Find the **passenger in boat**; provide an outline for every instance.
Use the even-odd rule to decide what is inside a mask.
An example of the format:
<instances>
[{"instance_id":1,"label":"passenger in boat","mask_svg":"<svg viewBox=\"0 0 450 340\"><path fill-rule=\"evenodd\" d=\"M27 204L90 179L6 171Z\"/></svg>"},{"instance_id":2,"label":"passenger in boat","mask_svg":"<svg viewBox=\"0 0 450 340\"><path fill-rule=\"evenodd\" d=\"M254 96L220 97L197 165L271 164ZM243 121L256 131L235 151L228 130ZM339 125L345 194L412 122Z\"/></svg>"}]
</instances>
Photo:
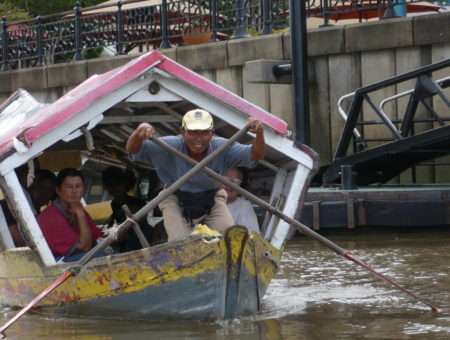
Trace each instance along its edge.
<instances>
[{"instance_id":1,"label":"passenger in boat","mask_svg":"<svg viewBox=\"0 0 450 340\"><path fill-rule=\"evenodd\" d=\"M36 212L39 213L43 207L48 206L56 197L56 175L52 171L45 169L39 169L36 173L33 182L27 191L29 192L32 204Z\"/></svg>"},{"instance_id":2,"label":"passenger in boat","mask_svg":"<svg viewBox=\"0 0 450 340\"><path fill-rule=\"evenodd\" d=\"M250 231L260 232L260 230L256 214L254 209L250 201L241 196L235 191L229 187L225 186L224 187L228 194L227 201L227 205L234 220L236 225L246 226ZM243 171L238 168L232 168L227 171L225 175L229 181L239 186L243 183Z\"/></svg>"},{"instance_id":3,"label":"passenger in boat","mask_svg":"<svg viewBox=\"0 0 450 340\"><path fill-rule=\"evenodd\" d=\"M134 173L130 169L124 170L112 166L105 169L102 174L102 178L103 186L113 198L111 202L111 208L113 212L108 223L108 227L111 227L114 223L119 224L125 221L126 216L121 206L126 205L133 214L146 205L146 201L137 197L129 195L130 190L135 186L136 179ZM142 220L138 223L142 231L150 245L161 243L167 240L167 236L163 224L161 223L152 228L146 220ZM134 230L130 229L120 237L119 241L113 245L116 250L120 252L125 252L142 248L138 238ZM157 208L153 211L153 216L161 216L161 211Z\"/></svg>"},{"instance_id":4,"label":"passenger in boat","mask_svg":"<svg viewBox=\"0 0 450 340\"><path fill-rule=\"evenodd\" d=\"M21 247L26 245L25 239L17 224L17 222L10 209L6 201L7 200L1 200L0 205L4 215L6 223L10 232L12 238L15 246L17 247Z\"/></svg>"},{"instance_id":5,"label":"passenger in boat","mask_svg":"<svg viewBox=\"0 0 450 340\"><path fill-rule=\"evenodd\" d=\"M39 169L39 163L33 161L29 164L32 164L32 169L30 170L28 162L17 168L15 171L20 184L21 184L25 197L30 205L32 211L35 216L38 211L35 207L35 205L32 199L29 189L35 181L36 175L35 171L35 167Z\"/></svg>"},{"instance_id":6,"label":"passenger in boat","mask_svg":"<svg viewBox=\"0 0 450 340\"><path fill-rule=\"evenodd\" d=\"M39 214L37 218L38 222L50 248L57 260L61 259L65 262L75 261L80 258L95 245L97 239L101 237L101 233L81 204L81 199L84 194L85 185L83 176L79 170L72 168L65 168L58 173L56 180L56 189L57 197L52 204Z\"/></svg>"},{"instance_id":7,"label":"passenger in boat","mask_svg":"<svg viewBox=\"0 0 450 340\"><path fill-rule=\"evenodd\" d=\"M54 173L49 170L43 169L39 169L35 174L32 183L28 189L26 187L26 182L21 172L18 172L19 180L26 196L30 203L33 214L40 211L42 207L46 206L54 199L56 192L56 177ZM0 203L15 245L18 247L26 245L25 239L17 224L17 222L5 200L1 200Z\"/></svg>"},{"instance_id":8,"label":"passenger in boat","mask_svg":"<svg viewBox=\"0 0 450 340\"><path fill-rule=\"evenodd\" d=\"M178 191L161 202L159 206L163 214L165 227L170 241L184 238L190 234L193 226L200 222L207 224L209 227L223 232L235 223L226 205L227 195L225 190L220 188L220 184L213 180L202 171L187 181ZM181 135L161 137L163 141L199 162L227 141L223 138L214 136L213 129L213 119L209 112L201 109L195 109L187 112L182 118ZM128 139L126 147L133 159L152 163L164 185L169 186L189 171L193 167L183 160L163 149L148 138L155 136L155 129L149 123L141 123ZM253 123L249 130L257 135L251 145L244 145L236 142L207 166L223 175L228 169L239 166L250 167L254 166L256 161L264 158L265 147L263 127L259 121L249 118Z\"/></svg>"}]
</instances>

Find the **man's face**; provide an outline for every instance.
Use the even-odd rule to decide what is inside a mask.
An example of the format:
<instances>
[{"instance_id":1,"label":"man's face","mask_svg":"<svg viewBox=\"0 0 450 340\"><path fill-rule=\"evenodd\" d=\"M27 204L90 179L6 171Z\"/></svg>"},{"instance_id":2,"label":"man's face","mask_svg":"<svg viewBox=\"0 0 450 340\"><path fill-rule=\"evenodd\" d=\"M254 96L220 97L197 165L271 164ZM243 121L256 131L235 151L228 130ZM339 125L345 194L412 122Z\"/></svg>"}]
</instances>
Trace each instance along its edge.
<instances>
[{"instance_id":1,"label":"man's face","mask_svg":"<svg viewBox=\"0 0 450 340\"><path fill-rule=\"evenodd\" d=\"M184 130L183 135L184 141L191 156L199 156L204 155L208 148L213 135L213 132L210 130Z\"/></svg>"}]
</instances>

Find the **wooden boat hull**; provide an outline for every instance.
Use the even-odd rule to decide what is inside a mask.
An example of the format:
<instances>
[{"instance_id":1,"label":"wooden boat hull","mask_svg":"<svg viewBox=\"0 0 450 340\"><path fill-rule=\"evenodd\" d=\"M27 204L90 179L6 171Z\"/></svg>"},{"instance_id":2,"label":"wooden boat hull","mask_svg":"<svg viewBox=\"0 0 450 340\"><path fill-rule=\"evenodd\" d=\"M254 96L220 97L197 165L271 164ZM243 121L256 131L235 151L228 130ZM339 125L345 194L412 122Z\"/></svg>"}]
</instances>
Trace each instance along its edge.
<instances>
[{"instance_id":1,"label":"wooden boat hull","mask_svg":"<svg viewBox=\"0 0 450 340\"><path fill-rule=\"evenodd\" d=\"M94 259L75 277L68 280L41 303L38 307L57 313L86 316L90 315L133 318L209 318L213 319L228 318L255 313L259 310L262 297L275 274L282 252L272 246L257 234L249 234L246 228L234 227L229 229L224 237L194 236L182 241L169 243L124 254L118 254ZM44 289L64 271L68 268L67 264L45 267L34 252L27 248L22 248L0 253L0 303L4 305L23 306Z\"/></svg>"}]
</instances>

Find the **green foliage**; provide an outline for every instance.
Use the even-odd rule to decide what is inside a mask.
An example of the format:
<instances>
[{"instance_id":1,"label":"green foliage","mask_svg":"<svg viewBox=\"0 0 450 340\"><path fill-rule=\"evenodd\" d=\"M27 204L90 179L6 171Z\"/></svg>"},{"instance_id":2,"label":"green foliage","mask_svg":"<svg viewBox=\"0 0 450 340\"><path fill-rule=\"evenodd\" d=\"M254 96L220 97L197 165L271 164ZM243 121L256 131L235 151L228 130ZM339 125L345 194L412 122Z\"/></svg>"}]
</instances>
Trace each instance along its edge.
<instances>
[{"instance_id":1,"label":"green foliage","mask_svg":"<svg viewBox=\"0 0 450 340\"><path fill-rule=\"evenodd\" d=\"M14 21L25 20L30 18L29 14L24 10L17 7L10 1L6 0L0 2L0 17L6 17L9 22Z\"/></svg>"},{"instance_id":2,"label":"green foliage","mask_svg":"<svg viewBox=\"0 0 450 340\"><path fill-rule=\"evenodd\" d=\"M102 52L103 52L103 47L99 47L95 48L91 48L84 51L83 52L83 59L92 59L100 57Z\"/></svg>"},{"instance_id":3,"label":"green foliage","mask_svg":"<svg viewBox=\"0 0 450 340\"><path fill-rule=\"evenodd\" d=\"M74 8L77 1L75 0L6 0L13 4L17 8L29 13L33 17L46 15L71 10ZM81 7L86 7L95 5L104 1L105 0L85 0L80 1Z\"/></svg>"}]
</instances>

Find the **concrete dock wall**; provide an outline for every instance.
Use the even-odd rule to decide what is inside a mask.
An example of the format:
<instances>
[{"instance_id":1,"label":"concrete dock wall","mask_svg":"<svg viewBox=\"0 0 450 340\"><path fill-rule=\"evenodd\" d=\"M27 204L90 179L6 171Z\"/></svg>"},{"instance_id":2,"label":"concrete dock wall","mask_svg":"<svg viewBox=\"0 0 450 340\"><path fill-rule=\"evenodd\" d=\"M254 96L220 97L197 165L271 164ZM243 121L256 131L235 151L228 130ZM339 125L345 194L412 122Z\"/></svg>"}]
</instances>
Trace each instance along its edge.
<instances>
[{"instance_id":1,"label":"concrete dock wall","mask_svg":"<svg viewBox=\"0 0 450 340\"><path fill-rule=\"evenodd\" d=\"M310 106L312 146L319 152L322 164L326 164L332 159L344 122L338 114L336 104L339 97L360 87L440 60L450 58L450 12L432 15L411 17L343 26L328 27L309 31L308 36ZM172 48L163 51L166 55L288 121L293 126L292 89L290 84L252 83L254 76L246 63L260 59L279 60L290 60L290 33L278 33L269 35L207 44ZM130 55L104 59L96 59L0 73L0 99L4 99L19 87L25 88L43 102L51 102L93 74L101 73L118 66L135 57ZM436 167L419 167L417 171L419 181L434 182L450 181L450 168ZM412 82L399 84L398 88L387 88L372 96L376 101L397 91L403 91L412 86ZM365 134L375 139L389 136L387 129L380 126L374 126L367 129ZM391 117L397 118L407 101L401 101L396 105L387 106L386 110ZM450 112L443 102L436 100L434 106L437 112L450 116ZM407 173L400 177L401 181L408 182L411 176ZM438 76L443 77L449 75L447 71ZM372 118L368 112L366 118Z\"/></svg>"}]
</instances>

